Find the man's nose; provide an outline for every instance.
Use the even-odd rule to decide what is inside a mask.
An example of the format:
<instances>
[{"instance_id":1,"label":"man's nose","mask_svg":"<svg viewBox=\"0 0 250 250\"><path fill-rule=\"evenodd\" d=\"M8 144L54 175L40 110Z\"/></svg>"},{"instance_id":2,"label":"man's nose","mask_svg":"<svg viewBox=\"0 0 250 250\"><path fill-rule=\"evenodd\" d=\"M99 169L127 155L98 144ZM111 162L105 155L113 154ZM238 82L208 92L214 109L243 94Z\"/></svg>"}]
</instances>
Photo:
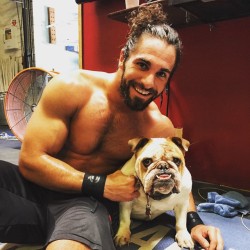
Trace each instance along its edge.
<instances>
[{"instance_id":1,"label":"man's nose","mask_svg":"<svg viewBox=\"0 0 250 250\"><path fill-rule=\"evenodd\" d=\"M155 78L154 74L147 74L149 75L145 75L141 80L142 83L146 89L149 89L154 87L155 79Z\"/></svg>"}]
</instances>

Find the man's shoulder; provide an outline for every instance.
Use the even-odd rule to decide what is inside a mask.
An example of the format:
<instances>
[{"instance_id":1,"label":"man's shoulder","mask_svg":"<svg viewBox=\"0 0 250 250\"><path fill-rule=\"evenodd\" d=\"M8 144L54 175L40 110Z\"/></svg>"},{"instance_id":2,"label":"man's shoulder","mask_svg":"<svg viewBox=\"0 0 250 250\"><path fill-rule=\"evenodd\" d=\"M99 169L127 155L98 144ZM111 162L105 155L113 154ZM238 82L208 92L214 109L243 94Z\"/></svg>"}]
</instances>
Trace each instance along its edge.
<instances>
[{"instance_id":1,"label":"man's shoulder","mask_svg":"<svg viewBox=\"0 0 250 250\"><path fill-rule=\"evenodd\" d=\"M78 94L82 96L83 92L85 97L86 96L90 96L97 88L103 90L106 88L106 81L107 75L106 77L105 73L94 71L84 70L80 70L80 69L75 71L67 73L61 73L55 76L49 83L46 87L46 91L44 92L51 92L61 94L63 93L64 97L71 96L73 95L75 98Z\"/></svg>"},{"instance_id":2,"label":"man's shoulder","mask_svg":"<svg viewBox=\"0 0 250 250\"><path fill-rule=\"evenodd\" d=\"M96 71L93 71L80 69L75 71L74 71L60 74L55 77L55 81L59 84L73 85L76 87L82 87L80 86L88 87L92 87L96 85L100 82L106 81L105 80L105 73Z\"/></svg>"},{"instance_id":3,"label":"man's shoulder","mask_svg":"<svg viewBox=\"0 0 250 250\"><path fill-rule=\"evenodd\" d=\"M165 121L170 120L163 114L162 114L159 108L155 102L152 102L148 107L147 112L150 118L158 122L167 122Z\"/></svg>"},{"instance_id":4,"label":"man's shoulder","mask_svg":"<svg viewBox=\"0 0 250 250\"><path fill-rule=\"evenodd\" d=\"M149 123L151 128L150 130L152 133L152 137L164 137L173 135L174 131L174 127L173 124L169 118L163 114L161 112L156 104L152 104L154 105L149 105L147 115L150 122Z\"/></svg>"},{"instance_id":5,"label":"man's shoulder","mask_svg":"<svg viewBox=\"0 0 250 250\"><path fill-rule=\"evenodd\" d=\"M72 108L79 107L86 104L90 98L93 94L100 84L102 77L98 76L98 72L96 73L84 70L79 70L68 73L61 73L57 75L49 82L44 90L41 100L44 103L58 103L66 105Z\"/></svg>"}]
</instances>

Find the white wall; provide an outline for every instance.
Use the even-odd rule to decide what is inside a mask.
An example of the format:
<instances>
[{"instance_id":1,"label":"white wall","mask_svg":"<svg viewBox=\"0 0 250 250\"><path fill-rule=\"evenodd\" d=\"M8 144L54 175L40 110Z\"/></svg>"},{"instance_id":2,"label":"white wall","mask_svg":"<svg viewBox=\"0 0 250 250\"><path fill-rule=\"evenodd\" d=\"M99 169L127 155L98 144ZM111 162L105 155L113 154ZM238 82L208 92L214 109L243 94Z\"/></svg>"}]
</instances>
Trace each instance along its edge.
<instances>
[{"instance_id":1,"label":"white wall","mask_svg":"<svg viewBox=\"0 0 250 250\"><path fill-rule=\"evenodd\" d=\"M33 4L34 42L35 66L50 71L54 70L60 73L61 72L71 71L79 68L78 38L78 6L74 0L32 0ZM22 57L24 53L23 47L24 46L21 41L21 34L23 34L22 25L22 11L23 5L10 0L1 0L0 15L0 125L7 124L5 118L3 105L5 93L8 89L9 85L16 74L23 69L22 62ZM4 31L6 26L12 26L12 20L16 20L16 28L17 32L16 37L18 45L16 49L10 49L6 50L4 44ZM55 9L56 44L50 44L49 39L48 14L48 7L51 7ZM75 46L75 52L68 51L64 48L69 45Z\"/></svg>"},{"instance_id":2,"label":"white wall","mask_svg":"<svg viewBox=\"0 0 250 250\"><path fill-rule=\"evenodd\" d=\"M78 5L72 0L33 0L34 20L34 35L36 66L43 68L50 71L53 70L60 72L70 71L79 68L79 54L76 52L70 52L65 50L65 46L70 45L75 45L75 49L77 50L78 44ZM55 17L56 39L56 44L49 43L49 33L47 8L51 7L55 9Z\"/></svg>"}]
</instances>

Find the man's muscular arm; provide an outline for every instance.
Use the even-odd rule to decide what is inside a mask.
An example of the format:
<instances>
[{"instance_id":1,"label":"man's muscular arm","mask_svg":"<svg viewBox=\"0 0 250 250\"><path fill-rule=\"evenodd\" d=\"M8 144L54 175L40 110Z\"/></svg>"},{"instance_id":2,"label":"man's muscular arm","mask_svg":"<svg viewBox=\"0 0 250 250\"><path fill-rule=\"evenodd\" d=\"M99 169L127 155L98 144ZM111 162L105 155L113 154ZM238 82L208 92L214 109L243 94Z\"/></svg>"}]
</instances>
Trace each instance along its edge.
<instances>
[{"instance_id":1,"label":"man's muscular arm","mask_svg":"<svg viewBox=\"0 0 250 250\"><path fill-rule=\"evenodd\" d=\"M37 107L28 124L24 139L22 145L19 162L20 171L25 178L39 185L52 190L71 193L78 193L82 192L82 184L84 177L84 173L78 170L66 163L54 157L63 147L69 132L69 124L70 120L78 110L79 104L84 105L84 100L76 94L81 90L75 83L65 82L59 76L51 80L45 89L42 97ZM119 201L132 200L135 196L134 183L134 179L123 175L119 171L118 173L107 176L104 194L106 198ZM91 89L84 88L84 95L88 96L91 95ZM119 182L112 181L114 178L118 178ZM127 189L131 190L130 194ZM82 90L80 95L83 95ZM121 182L124 185L120 186Z\"/></svg>"},{"instance_id":2,"label":"man's muscular arm","mask_svg":"<svg viewBox=\"0 0 250 250\"><path fill-rule=\"evenodd\" d=\"M71 192L79 192L81 184L84 174L76 170L69 165L53 157L61 150L68 135L69 120L77 110L77 98L73 98L71 91L72 88L77 88L68 83L64 82L60 77L56 77L46 86L41 99L28 124L22 145L19 162L20 170L24 177L37 184L53 190Z\"/></svg>"}]
</instances>

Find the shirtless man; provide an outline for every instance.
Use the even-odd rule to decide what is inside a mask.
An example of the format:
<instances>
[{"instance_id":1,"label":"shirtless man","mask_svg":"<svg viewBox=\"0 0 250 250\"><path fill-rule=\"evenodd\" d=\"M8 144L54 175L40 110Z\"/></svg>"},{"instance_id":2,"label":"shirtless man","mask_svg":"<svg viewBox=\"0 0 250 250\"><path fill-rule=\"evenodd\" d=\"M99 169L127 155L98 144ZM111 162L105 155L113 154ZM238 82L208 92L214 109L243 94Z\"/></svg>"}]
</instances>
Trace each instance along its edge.
<instances>
[{"instance_id":1,"label":"shirtless man","mask_svg":"<svg viewBox=\"0 0 250 250\"><path fill-rule=\"evenodd\" d=\"M5 242L30 243L44 243L47 250L64 249L97 249L110 250L114 249L110 216L114 220L113 216L119 201L129 201L139 196L135 186L135 178L131 176L124 176L119 169L132 155L128 146L128 140L135 137L162 137L173 136L175 132L173 125L167 117L161 114L153 100L163 92L175 69L179 59L181 43L176 32L165 23L165 16L160 10L158 5L154 5L149 16L146 8L141 8L141 16L137 14L132 21L133 25L126 44L121 52L117 71L113 73L96 72L80 70L69 75L61 75L54 77L45 89L42 97L36 109L29 122L21 150L19 168L10 164L6 167L0 166L0 200L0 241ZM194 240L198 241L204 248L222 250L223 244L219 229L204 225L195 215L194 222L188 221L192 226L191 233ZM195 205L190 194L190 211L195 211ZM11 205L16 209L10 209Z\"/></svg>"}]
</instances>

